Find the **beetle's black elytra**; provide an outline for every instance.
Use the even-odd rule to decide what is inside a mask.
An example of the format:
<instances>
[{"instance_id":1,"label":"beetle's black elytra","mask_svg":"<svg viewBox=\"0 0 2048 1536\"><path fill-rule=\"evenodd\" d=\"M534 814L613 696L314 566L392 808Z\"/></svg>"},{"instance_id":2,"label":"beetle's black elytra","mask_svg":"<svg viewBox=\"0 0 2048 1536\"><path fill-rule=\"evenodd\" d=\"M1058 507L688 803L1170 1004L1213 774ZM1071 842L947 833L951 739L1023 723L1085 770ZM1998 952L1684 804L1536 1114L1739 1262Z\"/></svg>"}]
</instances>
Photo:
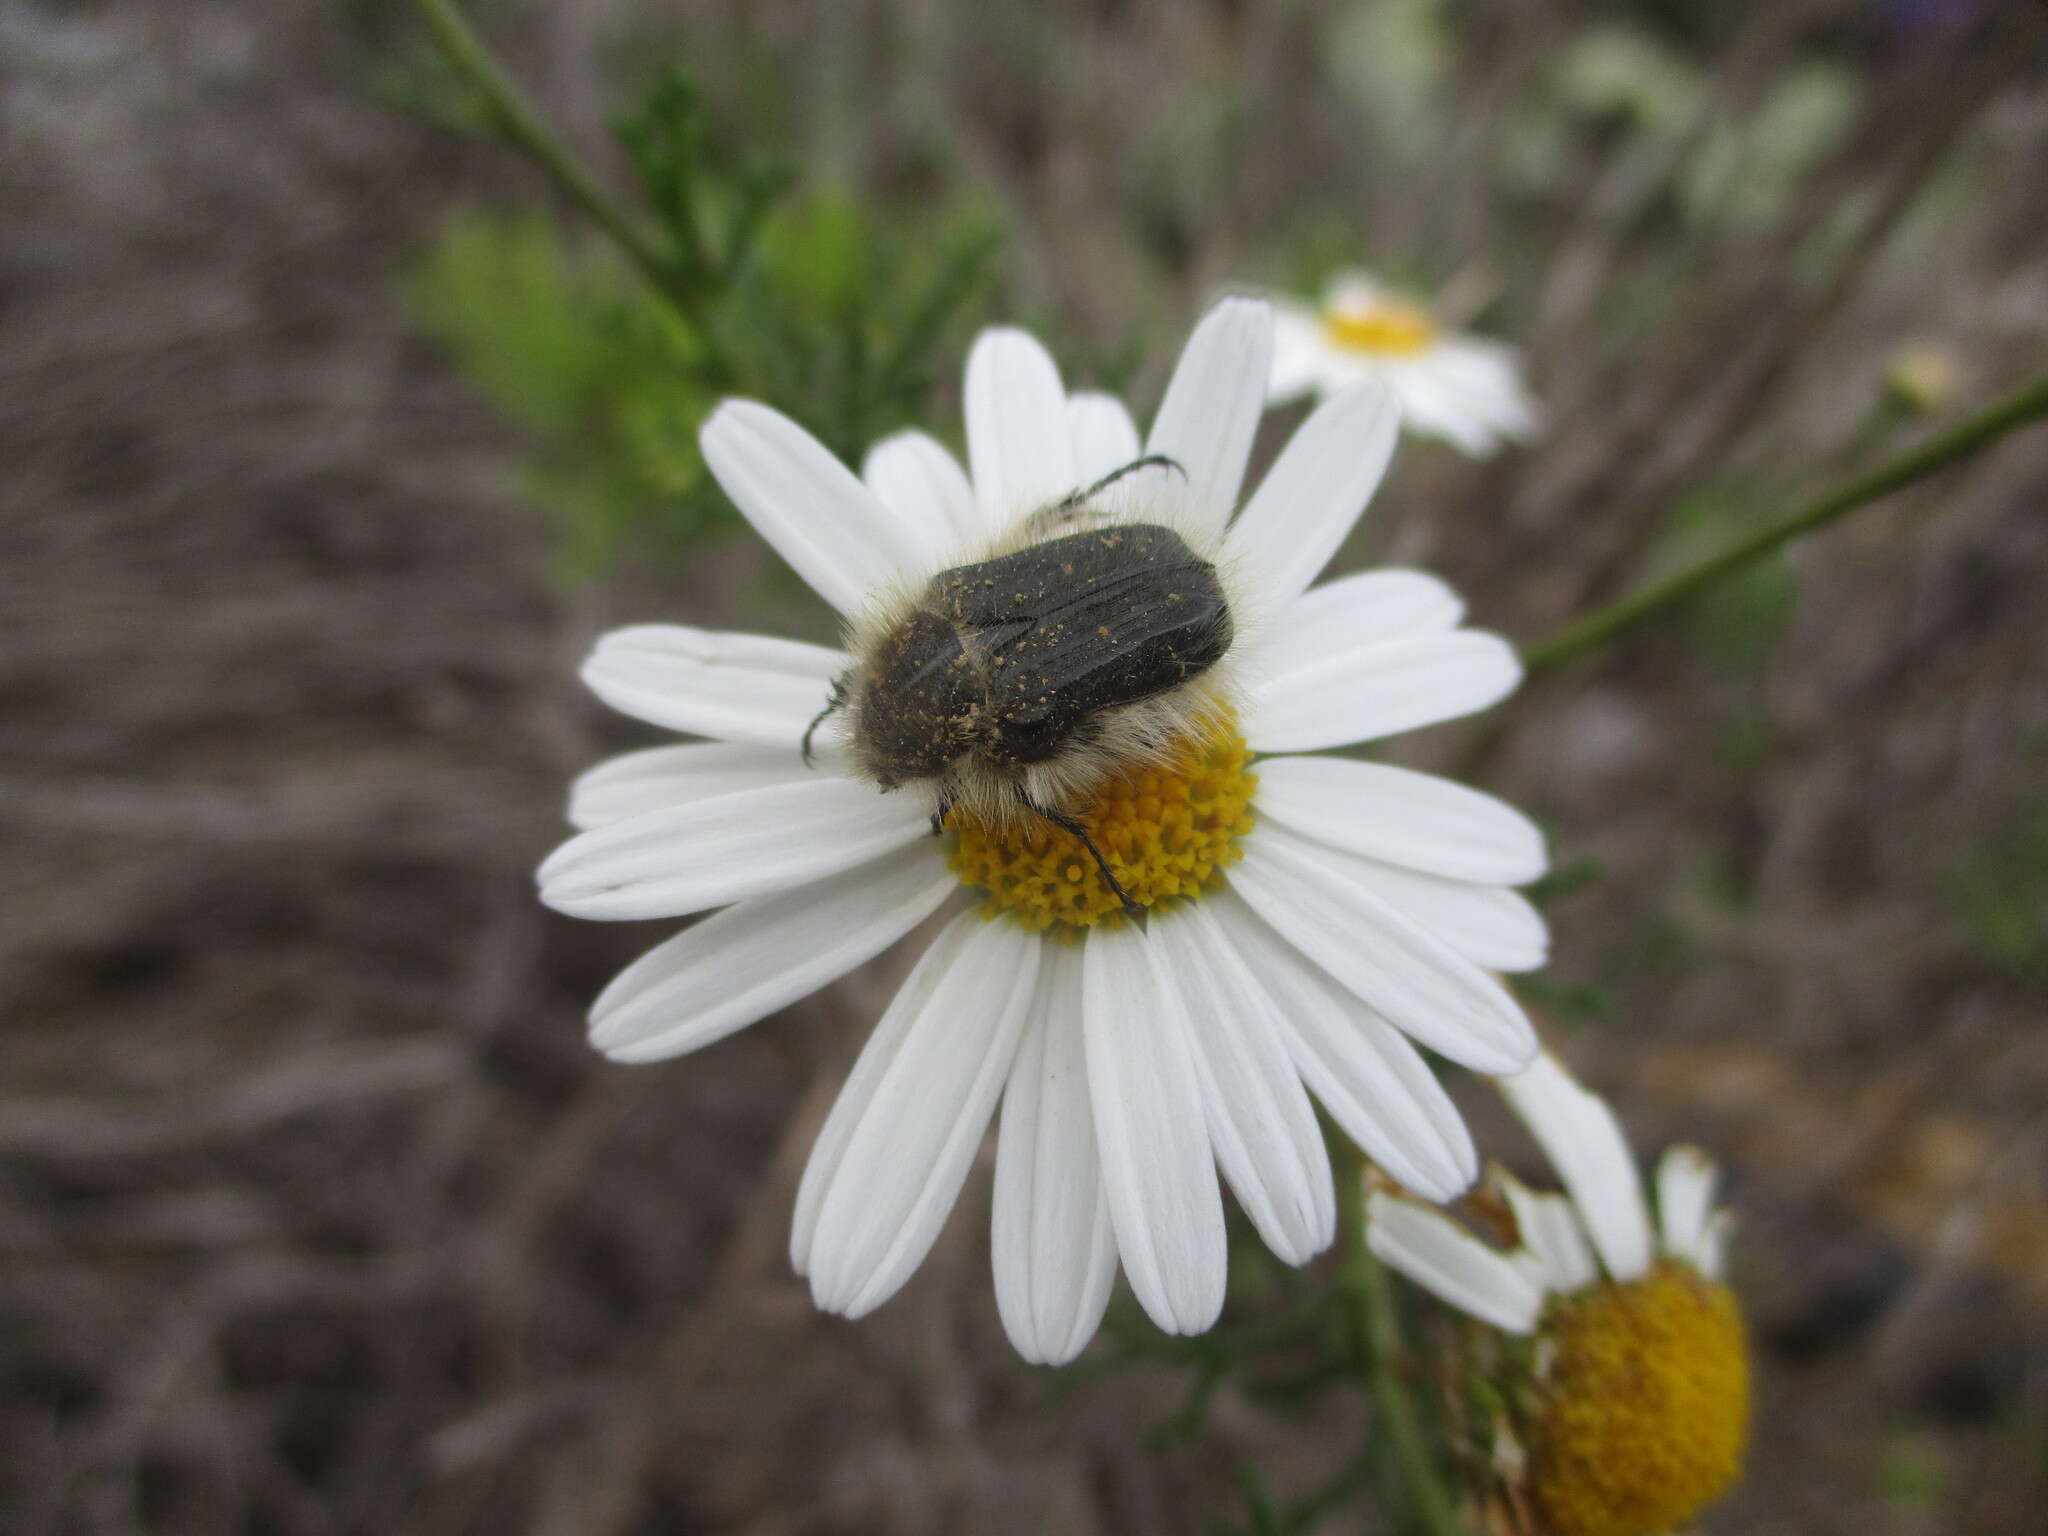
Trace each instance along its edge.
<instances>
[{"instance_id":1,"label":"beetle's black elytra","mask_svg":"<svg viewBox=\"0 0 2048 1536\"><path fill-rule=\"evenodd\" d=\"M1233 619L1216 570L1171 529L1153 523L1129 523L1073 533L981 562L942 571L931 579L908 614L870 649L856 695L856 748L871 775L884 786L936 776L965 754L1001 770L1022 770L1091 740L1094 727L1109 711L1165 694L1207 671L1229 650Z\"/></svg>"}]
</instances>

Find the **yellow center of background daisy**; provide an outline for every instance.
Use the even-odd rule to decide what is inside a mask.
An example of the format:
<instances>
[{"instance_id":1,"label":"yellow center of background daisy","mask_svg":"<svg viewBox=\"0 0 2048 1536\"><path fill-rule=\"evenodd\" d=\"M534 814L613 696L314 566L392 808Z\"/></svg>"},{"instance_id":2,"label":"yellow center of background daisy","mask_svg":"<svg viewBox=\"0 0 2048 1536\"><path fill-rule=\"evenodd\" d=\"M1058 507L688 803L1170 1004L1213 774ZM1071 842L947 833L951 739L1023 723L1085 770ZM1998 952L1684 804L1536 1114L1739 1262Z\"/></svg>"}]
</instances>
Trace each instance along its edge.
<instances>
[{"instance_id":1,"label":"yellow center of background daisy","mask_svg":"<svg viewBox=\"0 0 2048 1536\"><path fill-rule=\"evenodd\" d=\"M1731 1484L1739 1473L1749 1420L1749 1379L1744 1324L1733 1293L1686 1265L1665 1260L1639 1281L1590 1289L1552 1303L1541 1332L1553 1352L1531 1436L1531 1492L1551 1536L1661 1536L1682 1524Z\"/></svg>"},{"instance_id":2,"label":"yellow center of background daisy","mask_svg":"<svg viewBox=\"0 0 2048 1536\"><path fill-rule=\"evenodd\" d=\"M1249 771L1250 751L1230 720L1209 736L1184 739L1166 762L1138 764L1102 784L1087 804L1067 807L1086 828L1131 900L1145 907L1199 895L1219 870L1241 857L1237 842L1254 825L1249 805L1257 780ZM958 839L948 864L964 884L985 893L990 913L1001 913L1034 931L1123 924L1124 912L1080 839L1041 818L1028 817L993 826L956 807L946 822Z\"/></svg>"},{"instance_id":3,"label":"yellow center of background daisy","mask_svg":"<svg viewBox=\"0 0 2048 1536\"><path fill-rule=\"evenodd\" d=\"M1399 300L1380 300L1366 305L1324 310L1321 321L1326 338L1339 349L1378 355L1412 355L1426 350L1435 340L1435 326L1427 313L1419 307Z\"/></svg>"}]
</instances>

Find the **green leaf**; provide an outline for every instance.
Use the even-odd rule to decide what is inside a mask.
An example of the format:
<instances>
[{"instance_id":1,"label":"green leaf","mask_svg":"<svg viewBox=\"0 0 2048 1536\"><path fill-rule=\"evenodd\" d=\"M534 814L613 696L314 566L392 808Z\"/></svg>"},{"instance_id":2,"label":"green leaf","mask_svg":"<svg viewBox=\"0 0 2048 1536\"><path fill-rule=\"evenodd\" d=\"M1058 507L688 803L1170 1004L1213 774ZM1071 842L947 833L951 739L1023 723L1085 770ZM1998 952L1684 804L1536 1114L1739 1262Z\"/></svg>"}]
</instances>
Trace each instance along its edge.
<instances>
[{"instance_id":1,"label":"green leaf","mask_svg":"<svg viewBox=\"0 0 2048 1536\"><path fill-rule=\"evenodd\" d=\"M1680 208L1688 223L1698 230L1724 224L1755 227L1781 218L1800 185L1842 141L1861 106L1862 86L1850 68L1816 60L1788 71L1750 117L1739 123L1718 123L1687 169L1680 187Z\"/></svg>"},{"instance_id":2,"label":"green leaf","mask_svg":"<svg viewBox=\"0 0 2048 1536\"><path fill-rule=\"evenodd\" d=\"M660 547L680 552L733 519L722 497L709 494L695 435L714 398L694 370L696 351L693 336L635 275L615 261L571 253L552 224L540 217L467 213L452 219L405 284L406 297L423 328L498 407L533 434L536 452L524 482L529 493L556 512L565 567L574 574L594 573L624 541L645 533Z\"/></svg>"},{"instance_id":3,"label":"green leaf","mask_svg":"<svg viewBox=\"0 0 2048 1536\"><path fill-rule=\"evenodd\" d=\"M680 67L657 69L634 106L614 123L654 227L631 253L589 249L540 217L467 213L448 223L405 284L418 320L480 389L535 438L526 487L559 516L564 563L572 572L595 571L630 538L683 552L735 516L702 466L696 432L719 398L732 392L767 400L855 467L876 437L926 418L938 367L957 368L966 326L982 313L1004 237L1000 224L966 199L885 217L844 191L793 192L789 169L759 155L725 150L697 87Z\"/></svg>"},{"instance_id":4,"label":"green leaf","mask_svg":"<svg viewBox=\"0 0 2048 1536\"><path fill-rule=\"evenodd\" d=\"M1979 955L1996 968L2022 978L2048 973L2048 802L2035 802L2018 820L1962 862L1949 879L1949 895L1954 908Z\"/></svg>"},{"instance_id":5,"label":"green leaf","mask_svg":"<svg viewBox=\"0 0 2048 1536\"><path fill-rule=\"evenodd\" d=\"M620 273L571 262L549 222L537 216L504 217L465 212L450 221L406 285L406 295L426 332L449 349L468 374L503 409L528 426L551 433L573 429L606 375L616 367L607 333L609 318L629 303L633 280Z\"/></svg>"}]
</instances>

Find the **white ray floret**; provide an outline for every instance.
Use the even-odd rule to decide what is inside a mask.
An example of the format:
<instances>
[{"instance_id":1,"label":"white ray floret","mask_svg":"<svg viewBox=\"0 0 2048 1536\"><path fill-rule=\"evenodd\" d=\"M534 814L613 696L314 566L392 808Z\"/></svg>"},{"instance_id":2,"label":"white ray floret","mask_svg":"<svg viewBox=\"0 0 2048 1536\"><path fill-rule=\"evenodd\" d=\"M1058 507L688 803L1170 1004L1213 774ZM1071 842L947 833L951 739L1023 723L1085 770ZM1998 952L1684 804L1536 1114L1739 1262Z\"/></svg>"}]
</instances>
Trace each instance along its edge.
<instances>
[{"instance_id":1,"label":"white ray floret","mask_svg":"<svg viewBox=\"0 0 2048 1536\"><path fill-rule=\"evenodd\" d=\"M1117 1270L1117 1253L1097 1145L1083 1033L1082 956L1076 947L1054 945L1046 948L1032 1008L1004 1094L992 1207L992 1250L997 1302L1007 1330L1022 1356L1036 1364L1071 1360L1087 1344L1104 1312Z\"/></svg>"},{"instance_id":2,"label":"white ray floret","mask_svg":"<svg viewBox=\"0 0 2048 1536\"><path fill-rule=\"evenodd\" d=\"M1519 1075L1502 1080L1501 1090L1553 1163L1570 1196L1537 1193L1504 1174L1496 1180L1515 1217L1519 1247L1504 1253L1477 1238L1441 1211L1394 1192L1376 1191L1367 1199L1368 1242L1382 1260L1455 1307L1511 1333L1534 1332L1548 1298L1579 1292L1602 1277L1621 1284L1642 1278L1660 1255L1685 1262L1712 1281L1721 1278L1728 1213L1712 1210L1715 1167L1698 1149L1681 1146L1666 1151L1657 1173L1658 1221L1653 1230L1639 1173L1610 1105L1574 1081L1556 1059L1546 1053Z\"/></svg>"},{"instance_id":3,"label":"white ray floret","mask_svg":"<svg viewBox=\"0 0 2048 1536\"><path fill-rule=\"evenodd\" d=\"M1543 1055L1518 1076L1504 1079L1500 1087L1556 1169L1608 1274L1621 1281L1637 1278L1649 1268L1653 1243L1648 1214L1635 1161L1617 1117L1605 1100L1579 1085L1553 1056Z\"/></svg>"},{"instance_id":4,"label":"white ray floret","mask_svg":"<svg viewBox=\"0 0 2048 1536\"><path fill-rule=\"evenodd\" d=\"M777 638L696 630L678 625L639 625L611 632L602 638L581 672L585 684L613 709L665 728L722 741L786 748L797 741L821 691L847 663L843 652Z\"/></svg>"}]
</instances>

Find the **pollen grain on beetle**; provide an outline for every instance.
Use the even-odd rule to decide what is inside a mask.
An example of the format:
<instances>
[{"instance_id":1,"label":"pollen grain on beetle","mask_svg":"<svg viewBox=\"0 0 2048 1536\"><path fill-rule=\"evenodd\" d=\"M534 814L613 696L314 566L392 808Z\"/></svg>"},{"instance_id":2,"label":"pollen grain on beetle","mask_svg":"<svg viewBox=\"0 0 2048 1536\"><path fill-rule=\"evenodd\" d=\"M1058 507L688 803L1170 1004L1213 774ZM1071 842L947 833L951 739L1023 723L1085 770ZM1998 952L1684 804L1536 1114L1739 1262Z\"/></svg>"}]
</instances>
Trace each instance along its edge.
<instances>
[{"instance_id":1,"label":"pollen grain on beetle","mask_svg":"<svg viewBox=\"0 0 2048 1536\"><path fill-rule=\"evenodd\" d=\"M1105 782L1078 816L1133 901L1146 908L1199 895L1221 870L1241 857L1238 842L1253 827L1251 754L1233 718L1225 718L1207 736L1183 739L1168 761L1136 763ZM985 893L988 915L1002 915L1033 931L1086 929L1102 922L1119 927L1125 920L1121 903L1107 887L1081 839L1041 819L993 826L956 807L945 823L956 839L948 864L963 884Z\"/></svg>"}]
</instances>

